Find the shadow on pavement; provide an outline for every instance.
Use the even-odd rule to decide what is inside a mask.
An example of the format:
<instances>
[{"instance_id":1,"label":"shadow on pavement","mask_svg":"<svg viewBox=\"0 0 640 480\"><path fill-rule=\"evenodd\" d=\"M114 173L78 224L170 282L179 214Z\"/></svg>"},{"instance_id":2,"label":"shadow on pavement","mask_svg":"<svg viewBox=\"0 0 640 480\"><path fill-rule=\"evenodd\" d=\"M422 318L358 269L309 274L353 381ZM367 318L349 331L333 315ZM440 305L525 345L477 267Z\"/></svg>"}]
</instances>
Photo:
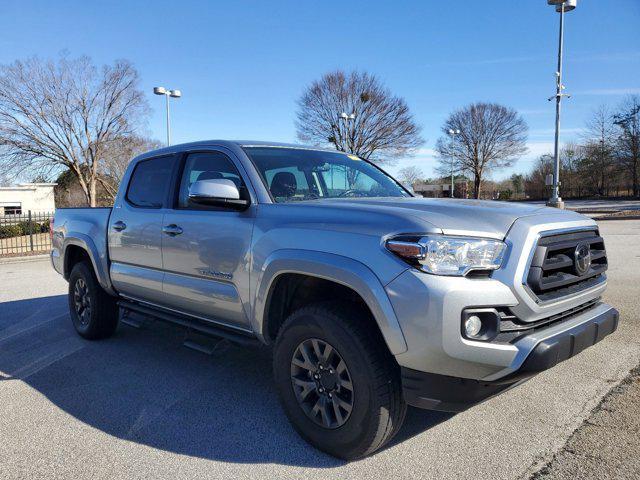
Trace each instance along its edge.
<instances>
[{"instance_id":1,"label":"shadow on pavement","mask_svg":"<svg viewBox=\"0 0 640 480\"><path fill-rule=\"evenodd\" d=\"M84 340L76 335L66 312L66 295L0 303L0 372L6 381L18 378L46 396L54 405L83 422L113 436L175 453L228 462L253 463L270 463L329 468L345 463L320 453L297 436L279 405L272 380L269 351L244 349L222 342L211 356L183 348L184 330L158 322L148 322L140 330L122 324L112 339L94 342ZM448 419L450 415L410 409L404 426L392 444L398 444Z\"/></svg>"}]
</instances>

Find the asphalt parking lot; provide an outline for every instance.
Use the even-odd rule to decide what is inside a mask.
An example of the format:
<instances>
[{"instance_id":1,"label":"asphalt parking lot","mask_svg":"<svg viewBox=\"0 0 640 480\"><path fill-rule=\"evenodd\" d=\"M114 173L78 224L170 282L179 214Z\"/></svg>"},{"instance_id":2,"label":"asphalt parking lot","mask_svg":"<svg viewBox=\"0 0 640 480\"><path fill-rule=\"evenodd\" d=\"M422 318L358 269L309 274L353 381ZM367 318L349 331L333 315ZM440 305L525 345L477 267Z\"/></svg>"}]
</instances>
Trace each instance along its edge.
<instances>
[{"instance_id":1,"label":"asphalt parking lot","mask_svg":"<svg viewBox=\"0 0 640 480\"><path fill-rule=\"evenodd\" d=\"M184 333L177 328L154 322L137 329L122 324L114 338L98 342L88 342L75 335L66 311L66 284L50 267L47 260L0 264L0 479L27 478L341 478L471 478L514 479L531 477L562 447L602 398L640 362L640 220L604 221L601 226L609 252L610 265L607 301L621 309L621 324L616 334L590 349L513 390L461 414L452 415L411 409L403 429L388 448L364 460L347 464L315 451L295 434L276 401L268 352L242 349L222 342L211 356L182 347Z\"/></svg>"}]
</instances>

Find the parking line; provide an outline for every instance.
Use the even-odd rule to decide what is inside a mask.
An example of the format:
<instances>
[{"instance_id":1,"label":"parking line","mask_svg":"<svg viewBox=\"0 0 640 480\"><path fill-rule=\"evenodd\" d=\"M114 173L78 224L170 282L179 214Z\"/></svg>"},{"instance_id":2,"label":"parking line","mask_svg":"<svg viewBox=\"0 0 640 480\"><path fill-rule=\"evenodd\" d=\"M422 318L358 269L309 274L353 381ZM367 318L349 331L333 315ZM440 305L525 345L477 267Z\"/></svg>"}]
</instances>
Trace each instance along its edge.
<instances>
[{"instance_id":1,"label":"parking line","mask_svg":"<svg viewBox=\"0 0 640 480\"><path fill-rule=\"evenodd\" d=\"M10 333L10 334L0 338L0 344L4 343L5 341L14 337L22 334L39 327L46 324L60 319L68 315L68 313L64 313L52 318L38 323L14 332Z\"/></svg>"}]
</instances>

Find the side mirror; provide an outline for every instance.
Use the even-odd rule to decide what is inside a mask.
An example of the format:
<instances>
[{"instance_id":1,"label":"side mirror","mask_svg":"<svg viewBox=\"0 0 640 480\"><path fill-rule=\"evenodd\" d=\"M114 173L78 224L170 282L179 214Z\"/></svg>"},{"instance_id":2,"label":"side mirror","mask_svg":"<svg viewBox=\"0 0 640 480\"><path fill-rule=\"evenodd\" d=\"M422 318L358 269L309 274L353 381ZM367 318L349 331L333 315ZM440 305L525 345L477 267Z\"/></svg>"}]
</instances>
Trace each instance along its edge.
<instances>
[{"instance_id":1,"label":"side mirror","mask_svg":"<svg viewBox=\"0 0 640 480\"><path fill-rule=\"evenodd\" d=\"M226 179L207 179L194 182L189 189L188 197L190 202L201 205L215 206L228 208L238 210L245 210L249 205L249 201L240 198L240 194L236 185L232 180Z\"/></svg>"}]
</instances>

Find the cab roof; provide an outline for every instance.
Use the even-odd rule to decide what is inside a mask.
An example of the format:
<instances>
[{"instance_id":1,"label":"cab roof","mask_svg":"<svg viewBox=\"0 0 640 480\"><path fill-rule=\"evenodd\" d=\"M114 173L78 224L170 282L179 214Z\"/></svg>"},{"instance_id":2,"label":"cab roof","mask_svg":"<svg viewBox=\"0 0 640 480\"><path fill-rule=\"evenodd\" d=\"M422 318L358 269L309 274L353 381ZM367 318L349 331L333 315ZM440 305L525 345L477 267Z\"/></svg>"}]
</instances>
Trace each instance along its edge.
<instances>
[{"instance_id":1,"label":"cab roof","mask_svg":"<svg viewBox=\"0 0 640 480\"><path fill-rule=\"evenodd\" d=\"M204 140L200 141L171 145L171 146L146 152L136 158L141 159L164 154L176 153L203 146L221 146L229 148L238 147L261 147L284 148L293 148L332 152L336 153L336 150L314 146L288 143L251 140Z\"/></svg>"}]
</instances>

